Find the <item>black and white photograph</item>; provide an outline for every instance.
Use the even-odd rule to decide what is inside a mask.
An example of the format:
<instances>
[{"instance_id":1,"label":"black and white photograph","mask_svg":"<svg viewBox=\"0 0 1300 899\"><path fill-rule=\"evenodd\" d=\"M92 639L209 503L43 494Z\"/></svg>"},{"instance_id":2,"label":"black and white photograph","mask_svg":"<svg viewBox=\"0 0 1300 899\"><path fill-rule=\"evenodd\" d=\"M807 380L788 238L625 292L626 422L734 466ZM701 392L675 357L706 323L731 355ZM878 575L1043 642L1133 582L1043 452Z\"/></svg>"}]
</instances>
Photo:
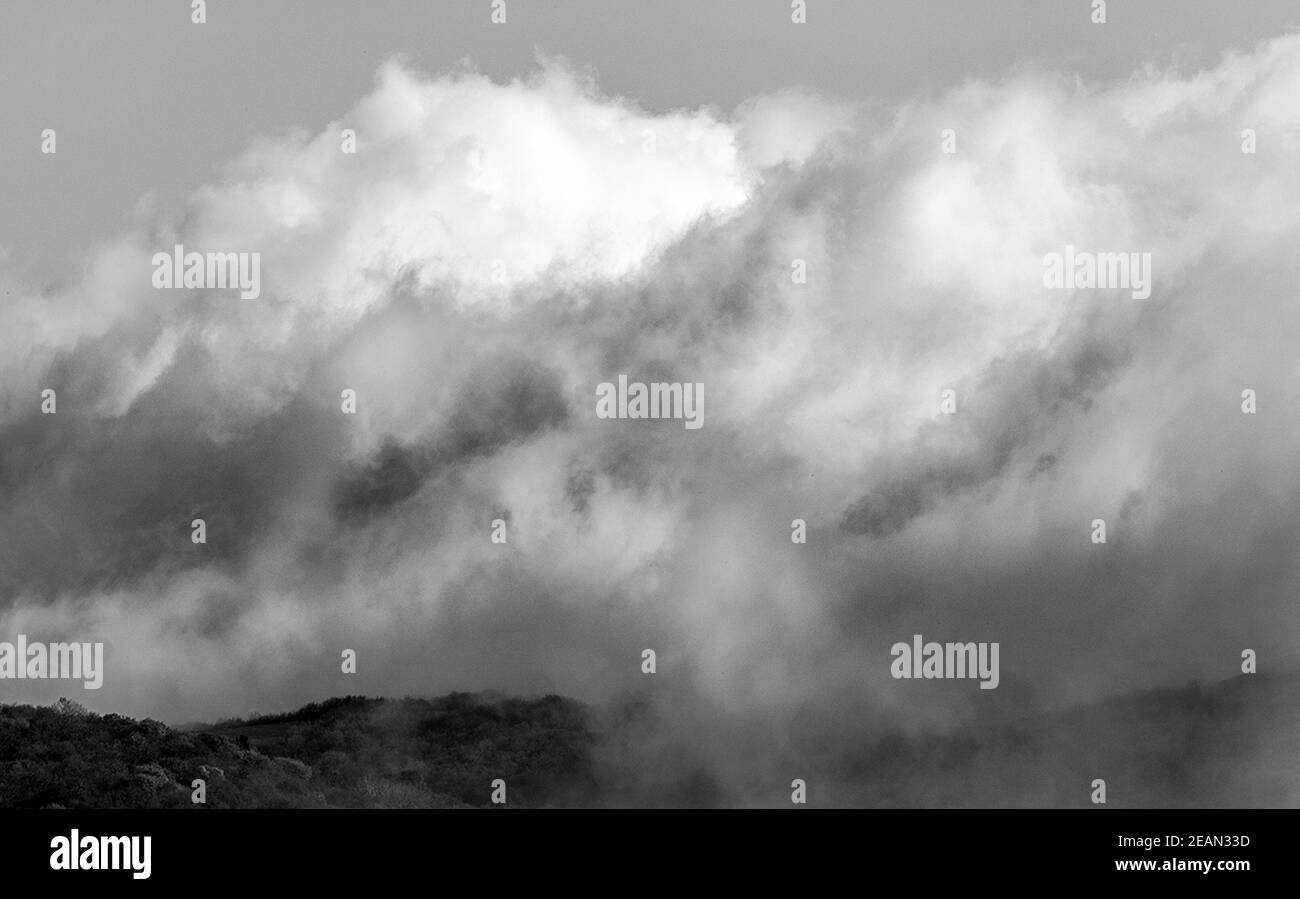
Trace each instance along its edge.
<instances>
[{"instance_id":1,"label":"black and white photograph","mask_svg":"<svg viewBox=\"0 0 1300 899\"><path fill-rule=\"evenodd\" d=\"M53 881L118 884L198 875L161 841L194 825L231 848L300 820L342 856L353 828L541 832L569 826L727 826L937 832L1103 828L1053 861L1058 878L1097 873L1159 889L1193 880L1236 891L1300 805L1300 5L1294 0L5 0L0 5L0 829L29 841L9 855ZM1006 841L982 858L1003 874L1035 860ZM470 809L525 812L483 822Z\"/></svg>"}]
</instances>

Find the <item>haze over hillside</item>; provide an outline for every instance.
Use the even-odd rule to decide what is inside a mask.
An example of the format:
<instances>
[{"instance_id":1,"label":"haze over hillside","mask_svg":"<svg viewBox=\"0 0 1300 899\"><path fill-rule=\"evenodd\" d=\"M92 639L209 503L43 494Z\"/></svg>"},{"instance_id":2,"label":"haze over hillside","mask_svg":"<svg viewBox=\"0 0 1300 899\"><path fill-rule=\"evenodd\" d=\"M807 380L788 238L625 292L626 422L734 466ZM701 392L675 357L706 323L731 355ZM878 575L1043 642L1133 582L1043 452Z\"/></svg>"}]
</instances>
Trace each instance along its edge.
<instances>
[{"instance_id":1,"label":"haze over hillside","mask_svg":"<svg viewBox=\"0 0 1300 899\"><path fill-rule=\"evenodd\" d=\"M1278 807L1300 803L1296 774L1300 742L1300 676L1258 676L1108 700L995 728L967 727L943 735L890 733L848 749L836 742L799 747L799 734L792 732L786 754L752 743L758 731L739 731L731 759L713 758L689 733L675 732L647 697L598 710L555 695L529 701L492 694L452 694L435 700L337 698L291 712L178 729L109 715L100 717L66 702L57 707L0 706L0 807L191 807L192 781L206 780L206 807L371 807L450 808L489 806L493 780L506 781L508 806L789 806L789 781L805 778L811 806L892 807L1087 807L1093 778L1106 779L1110 807Z\"/></svg>"}]
</instances>

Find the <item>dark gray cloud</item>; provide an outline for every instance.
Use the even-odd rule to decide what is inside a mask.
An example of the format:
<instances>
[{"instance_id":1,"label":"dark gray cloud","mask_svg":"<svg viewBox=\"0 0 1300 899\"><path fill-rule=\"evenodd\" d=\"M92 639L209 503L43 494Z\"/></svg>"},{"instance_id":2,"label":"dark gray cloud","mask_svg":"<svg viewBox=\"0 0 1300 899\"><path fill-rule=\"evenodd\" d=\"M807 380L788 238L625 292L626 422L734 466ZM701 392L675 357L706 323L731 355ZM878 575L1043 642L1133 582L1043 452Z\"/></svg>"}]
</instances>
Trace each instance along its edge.
<instances>
[{"instance_id":1,"label":"dark gray cloud","mask_svg":"<svg viewBox=\"0 0 1300 899\"><path fill-rule=\"evenodd\" d=\"M1064 351L1063 358L1041 359L1038 353L994 361L970 394L977 398L961 419L962 445L953 453L928 449L942 424L926 426L915 437L915 448L902 454L902 469L895 477L854 502L844 513L843 526L848 532L879 538L901 530L913 519L943 504L957 494L967 492L1004 476L1023 451L1036 447L1061 419L1088 412L1093 404L1092 395L1106 387L1131 357L1131 351L1118 339L1104 335L1088 337L1084 345ZM1033 461L1033 473L1047 471L1057 460L1054 453L1042 453Z\"/></svg>"},{"instance_id":2,"label":"dark gray cloud","mask_svg":"<svg viewBox=\"0 0 1300 899\"><path fill-rule=\"evenodd\" d=\"M428 478L437 476L458 465L491 455L509 444L526 441L545 428L563 426L570 414L556 374L526 359L502 359L485 362L474 370L461 390L449 420L426 441L406 446L389 437L359 470L343 475L336 487L336 513L349 522L364 521L386 512L393 506L416 494Z\"/></svg>"}]
</instances>

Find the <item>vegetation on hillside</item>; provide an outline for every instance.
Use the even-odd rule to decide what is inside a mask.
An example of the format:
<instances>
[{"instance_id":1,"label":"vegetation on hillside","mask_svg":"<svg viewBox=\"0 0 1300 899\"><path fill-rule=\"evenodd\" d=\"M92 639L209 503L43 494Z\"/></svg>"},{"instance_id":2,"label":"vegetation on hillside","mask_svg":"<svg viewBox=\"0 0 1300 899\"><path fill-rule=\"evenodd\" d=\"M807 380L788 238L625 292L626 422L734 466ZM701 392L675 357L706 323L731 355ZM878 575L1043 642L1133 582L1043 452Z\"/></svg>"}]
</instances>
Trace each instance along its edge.
<instances>
[{"instance_id":1,"label":"vegetation on hillside","mask_svg":"<svg viewBox=\"0 0 1300 899\"><path fill-rule=\"evenodd\" d=\"M557 696L528 700L454 694L434 700L384 700L348 697L312 704L290 714L221 722L207 729L178 731L152 720L137 721L117 715L98 716L65 699L52 707L0 706L0 807L58 807L81 808L158 807L190 808L194 779L206 781L206 807L449 807L490 805L492 780L506 780L510 806L539 805L575 797L588 787L587 762L591 738L584 706Z\"/></svg>"},{"instance_id":2,"label":"vegetation on hillside","mask_svg":"<svg viewBox=\"0 0 1300 899\"><path fill-rule=\"evenodd\" d=\"M50 707L0 706L0 807L48 808L203 807L463 808L491 806L493 780L506 781L508 807L782 805L788 803L791 770L808 780L811 804L862 807L1087 807L1094 778L1106 779L1111 807L1295 806L1300 798L1300 675L1257 675L1121 697L1013 722L913 735L894 730L871 737L838 740L815 732L773 754L770 728L749 732L720 723L713 740L700 740L699 726L682 724L671 704L657 708L651 693L598 712L558 695L529 700L460 692L432 700L342 697L308 705L296 711L181 729L115 715L96 715L65 699ZM206 781L206 804L190 802L195 779Z\"/></svg>"}]
</instances>

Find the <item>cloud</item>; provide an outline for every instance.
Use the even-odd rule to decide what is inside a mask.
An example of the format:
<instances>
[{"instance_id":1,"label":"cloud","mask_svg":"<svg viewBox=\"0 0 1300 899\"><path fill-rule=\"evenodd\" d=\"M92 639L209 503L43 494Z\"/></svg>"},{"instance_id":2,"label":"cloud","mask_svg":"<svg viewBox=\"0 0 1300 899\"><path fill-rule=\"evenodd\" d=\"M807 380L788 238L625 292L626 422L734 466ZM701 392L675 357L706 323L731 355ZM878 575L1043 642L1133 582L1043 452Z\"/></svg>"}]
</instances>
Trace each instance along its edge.
<instances>
[{"instance_id":1,"label":"cloud","mask_svg":"<svg viewBox=\"0 0 1300 899\"><path fill-rule=\"evenodd\" d=\"M91 706L183 720L281 707L336 693L402 694L488 688L599 699L646 687L640 652L652 648L685 722L769 714L783 722L842 718L912 727L1233 673L1247 645L1278 666L1294 665L1297 511L1295 366L1298 193L1295 95L1300 39L1291 35L1192 74L1150 69L1116 85L1082 85L1042 72L971 84L891 110L861 108L794 89L721 111L645 112L548 60L531 79L501 84L464 70L430 78L389 62L358 106L320 132L261 141L179 209L140 208L134 229L105 243L64 286L12 295L0 310L1 633L106 640L108 676ZM888 646L916 632L940 640L1000 640L1004 667L1000 689L977 694L890 679ZM262 252L262 297L150 288L151 254L173 247ZM1143 301L1122 290L1044 290L1041 258L1066 246L1152 253L1156 289ZM707 425L596 419L595 386L618 376L705 384ZM53 698L61 685L25 682L23 698ZM58 415L38 414L41 388L58 389ZM1260 153L1240 153L1241 128L1259 128ZM1241 415L1240 391L1259 391L1260 414ZM189 542L192 518L206 518L209 544ZM1094 517L1109 522L1105 548L1088 540ZM342 649L358 650L358 674L339 672ZM791 519L808 521L808 544L790 543ZM341 129L357 130L358 154L340 153ZM940 414L940 390L956 390L958 413ZM357 391L357 415L341 413L341 390ZM957 154L940 152L943 129L957 132ZM495 518L507 522L507 544L489 541Z\"/></svg>"}]
</instances>

